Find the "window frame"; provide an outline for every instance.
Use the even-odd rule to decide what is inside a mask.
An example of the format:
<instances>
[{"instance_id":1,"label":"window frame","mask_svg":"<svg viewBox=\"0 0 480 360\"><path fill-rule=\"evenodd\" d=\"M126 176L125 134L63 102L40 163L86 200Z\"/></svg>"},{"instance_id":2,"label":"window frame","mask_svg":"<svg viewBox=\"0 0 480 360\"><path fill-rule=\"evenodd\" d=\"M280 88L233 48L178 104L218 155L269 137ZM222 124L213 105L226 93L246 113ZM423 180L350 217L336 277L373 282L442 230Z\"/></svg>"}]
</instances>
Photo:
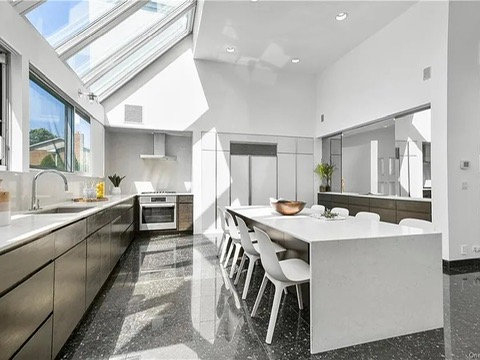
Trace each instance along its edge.
<instances>
[{"instance_id":1,"label":"window frame","mask_svg":"<svg viewBox=\"0 0 480 360\"><path fill-rule=\"evenodd\" d=\"M8 170L9 160L9 150L10 112L9 102L10 88L10 54L2 47L0 47L0 63L1 81L0 86L2 87L0 103L0 117L1 121L0 128L0 170L4 171Z\"/></svg>"},{"instance_id":2,"label":"window frame","mask_svg":"<svg viewBox=\"0 0 480 360\"><path fill-rule=\"evenodd\" d=\"M61 170L55 169L59 171L72 174L76 173L74 165L74 136L75 126L74 122L75 118L75 113L77 112L87 119L91 125L91 117L84 114L86 113L74 105L63 96L55 88L49 81L35 69L31 68L29 75L29 81L33 81L38 86L47 92L56 99L65 105L65 169ZM31 164L29 163L30 170L44 170L41 168L31 167ZM81 173L85 175L89 173ZM29 126L30 124L30 118L29 120ZM30 148L30 141L29 146Z\"/></svg>"}]
</instances>

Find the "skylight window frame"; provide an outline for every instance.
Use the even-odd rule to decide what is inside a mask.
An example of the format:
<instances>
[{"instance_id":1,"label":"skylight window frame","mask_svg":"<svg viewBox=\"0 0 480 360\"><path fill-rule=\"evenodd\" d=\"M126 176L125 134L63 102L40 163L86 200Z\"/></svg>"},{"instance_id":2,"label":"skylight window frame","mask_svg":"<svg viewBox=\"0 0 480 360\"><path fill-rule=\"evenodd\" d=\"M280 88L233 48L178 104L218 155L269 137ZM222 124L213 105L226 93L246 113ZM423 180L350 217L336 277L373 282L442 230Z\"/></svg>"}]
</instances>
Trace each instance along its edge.
<instances>
[{"instance_id":1,"label":"skylight window frame","mask_svg":"<svg viewBox=\"0 0 480 360\"><path fill-rule=\"evenodd\" d=\"M196 2L193 2L193 6L191 7L182 14L182 16L187 14L191 11L191 15L188 18L188 23L185 31L157 51L152 54L146 58L133 69L128 72L123 76L118 78L113 85L107 88L103 91L98 94L99 103L103 101L109 97L148 66L192 33L195 16L196 6Z\"/></svg>"},{"instance_id":2,"label":"skylight window frame","mask_svg":"<svg viewBox=\"0 0 480 360\"><path fill-rule=\"evenodd\" d=\"M14 8L19 14L24 15L39 6L46 2L48 0L20 0L18 1L11 1L11 3Z\"/></svg>"},{"instance_id":3,"label":"skylight window frame","mask_svg":"<svg viewBox=\"0 0 480 360\"><path fill-rule=\"evenodd\" d=\"M71 37L55 48L61 60L65 61L74 55L94 41L106 33L125 20L131 15L142 8L146 4L150 1L146 0L140 0L136 1L126 0L126 1L118 5L102 16L94 21L85 28Z\"/></svg>"},{"instance_id":4,"label":"skylight window frame","mask_svg":"<svg viewBox=\"0 0 480 360\"><path fill-rule=\"evenodd\" d=\"M190 11L196 6L196 2L192 0L187 0L176 9L164 18L154 24L133 40L124 46L118 51L94 67L81 78L84 83L88 87L103 76L133 53L144 45L153 38L158 35ZM187 24L187 31L191 33L191 24ZM193 23L192 19L193 15L189 17L189 21Z\"/></svg>"}]
</instances>

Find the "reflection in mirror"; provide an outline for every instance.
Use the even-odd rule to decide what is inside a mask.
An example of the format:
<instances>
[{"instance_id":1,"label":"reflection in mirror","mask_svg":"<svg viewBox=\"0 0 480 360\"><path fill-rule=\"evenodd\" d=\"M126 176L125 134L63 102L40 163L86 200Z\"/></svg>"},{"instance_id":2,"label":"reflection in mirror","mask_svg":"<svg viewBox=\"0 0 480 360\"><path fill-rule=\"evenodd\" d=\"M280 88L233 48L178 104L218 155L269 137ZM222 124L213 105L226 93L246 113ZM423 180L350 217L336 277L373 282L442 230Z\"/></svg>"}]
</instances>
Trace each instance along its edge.
<instances>
[{"instance_id":1,"label":"reflection in mirror","mask_svg":"<svg viewBox=\"0 0 480 360\"><path fill-rule=\"evenodd\" d=\"M354 129L348 130L341 134L322 139L322 161L335 163L337 167L332 180L332 191L364 194L385 195L418 198L431 198L431 112L429 108L420 111L410 112Z\"/></svg>"}]
</instances>

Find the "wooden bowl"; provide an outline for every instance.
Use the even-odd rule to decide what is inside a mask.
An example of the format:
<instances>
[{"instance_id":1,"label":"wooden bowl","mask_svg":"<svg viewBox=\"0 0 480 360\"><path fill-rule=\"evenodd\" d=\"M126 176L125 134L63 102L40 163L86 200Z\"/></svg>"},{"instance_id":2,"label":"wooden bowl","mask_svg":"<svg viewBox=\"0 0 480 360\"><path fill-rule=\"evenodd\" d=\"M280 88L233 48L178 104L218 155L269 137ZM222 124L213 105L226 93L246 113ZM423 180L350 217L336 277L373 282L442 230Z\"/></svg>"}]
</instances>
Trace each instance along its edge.
<instances>
[{"instance_id":1,"label":"wooden bowl","mask_svg":"<svg viewBox=\"0 0 480 360\"><path fill-rule=\"evenodd\" d=\"M270 204L273 209L283 215L294 215L298 213L304 209L306 203L301 201L300 201L278 200L276 201L271 201Z\"/></svg>"}]
</instances>

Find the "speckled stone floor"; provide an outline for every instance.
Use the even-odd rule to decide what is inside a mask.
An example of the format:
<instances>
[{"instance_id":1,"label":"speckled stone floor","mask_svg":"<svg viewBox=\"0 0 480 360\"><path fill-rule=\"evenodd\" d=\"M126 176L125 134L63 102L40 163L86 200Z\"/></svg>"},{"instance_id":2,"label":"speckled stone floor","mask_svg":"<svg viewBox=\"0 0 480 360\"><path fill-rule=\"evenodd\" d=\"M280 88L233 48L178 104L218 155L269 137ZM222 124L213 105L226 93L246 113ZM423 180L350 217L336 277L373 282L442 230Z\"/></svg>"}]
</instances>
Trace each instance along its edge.
<instances>
[{"instance_id":1,"label":"speckled stone floor","mask_svg":"<svg viewBox=\"0 0 480 360\"><path fill-rule=\"evenodd\" d=\"M298 311L295 295L289 294L283 298L272 345L264 343L268 324L269 310L273 301L272 285L267 286L268 301L264 300L255 318L249 317L263 274L261 267L256 267L248 298L243 302L239 296L243 290L244 275L235 290L218 264L215 240L201 235L189 236L165 236L143 235L134 241L95 300L91 308L59 354L58 359L121 359L125 360L164 359L390 359L480 359L480 272L444 275L444 328L375 342L315 355L309 354L309 309Z\"/></svg>"}]
</instances>

